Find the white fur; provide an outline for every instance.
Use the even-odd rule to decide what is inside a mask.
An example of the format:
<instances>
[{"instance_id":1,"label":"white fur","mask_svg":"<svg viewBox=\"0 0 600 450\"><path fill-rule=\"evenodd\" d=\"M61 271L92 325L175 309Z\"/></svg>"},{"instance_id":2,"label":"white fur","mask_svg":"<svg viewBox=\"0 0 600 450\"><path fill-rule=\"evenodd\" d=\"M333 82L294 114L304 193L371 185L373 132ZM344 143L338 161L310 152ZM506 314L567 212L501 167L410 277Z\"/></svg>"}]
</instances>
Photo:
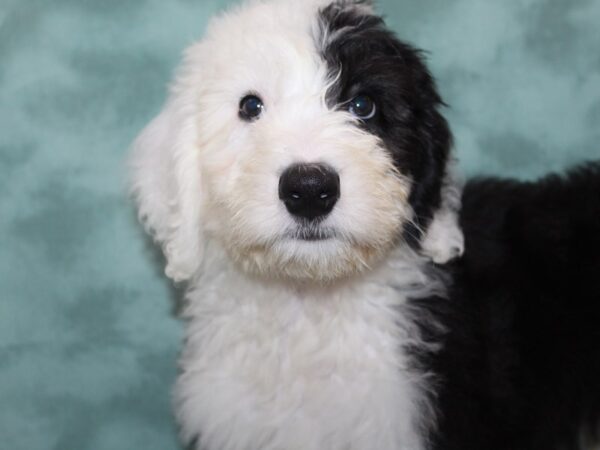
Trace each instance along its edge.
<instances>
[{"instance_id":1,"label":"white fur","mask_svg":"<svg viewBox=\"0 0 600 450\"><path fill-rule=\"evenodd\" d=\"M349 450L353 449L416 450L426 448L426 436L436 417L428 402L432 389L425 375L409 364L405 346L424 346L406 301L408 297L443 293L441 283L428 275L429 257L415 254L398 240L399 232L412 215L407 199L411 181L398 173L378 138L359 129L352 115L326 107L325 94L332 79L316 48L318 8L328 1L256 0L213 21L205 38L188 50L164 110L135 140L133 156L133 189L145 227L162 246L167 259L166 275L177 281L188 281L186 340L176 392L177 413L186 442L199 435L198 448L205 450ZM336 232L333 238L315 242L299 241L290 237L296 225L277 196L278 178L284 169L295 162L324 162L338 170L341 182L341 198L322 225ZM462 237L455 220L452 189L448 186L448 201L431 226L427 248L436 262L457 253L443 247L450 232L453 249ZM251 124L238 118L238 101L248 93L258 93L265 102L264 116Z\"/></svg>"},{"instance_id":2,"label":"white fur","mask_svg":"<svg viewBox=\"0 0 600 450\"><path fill-rule=\"evenodd\" d=\"M423 253L428 256L437 264L444 264L457 257L461 256L464 252L464 235L458 223L458 215L461 205L461 185L456 181L451 164L442 188L442 203L439 209L435 213L433 219L426 232L421 245Z\"/></svg>"},{"instance_id":3,"label":"white fur","mask_svg":"<svg viewBox=\"0 0 600 450\"><path fill-rule=\"evenodd\" d=\"M200 218L201 200L198 196L200 191L200 185L197 156L195 149L196 126L194 122L194 106L190 99L187 103L185 98L172 99L159 116L150 123L133 145L135 150L132 160L134 184L133 188L138 202L140 218L154 238L162 244L167 261L166 274L176 281L186 280L197 271L202 254Z\"/></svg>"},{"instance_id":4,"label":"white fur","mask_svg":"<svg viewBox=\"0 0 600 450\"><path fill-rule=\"evenodd\" d=\"M186 319L186 344L181 360L182 374L176 386L176 406L184 440L190 440L200 431L199 449L319 450L328 449L361 450L418 450L426 448L425 435L436 419L429 402L430 388L427 375L412 368L403 351L405 345L421 347L431 344L422 341L406 302L407 295L418 296L444 290L441 284L425 275L422 268L427 262L405 248L400 248L373 272L326 286L269 282L246 275L234 269L216 245L210 252L210 263L187 296Z\"/></svg>"}]
</instances>

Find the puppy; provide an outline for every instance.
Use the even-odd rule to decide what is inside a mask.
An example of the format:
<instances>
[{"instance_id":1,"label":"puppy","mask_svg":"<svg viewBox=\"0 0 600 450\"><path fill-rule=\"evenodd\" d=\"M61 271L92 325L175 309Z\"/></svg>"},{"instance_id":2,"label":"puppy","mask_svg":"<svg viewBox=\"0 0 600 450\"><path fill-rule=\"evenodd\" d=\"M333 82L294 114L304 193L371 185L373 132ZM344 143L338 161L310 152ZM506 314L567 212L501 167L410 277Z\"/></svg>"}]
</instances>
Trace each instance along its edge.
<instances>
[{"instance_id":1,"label":"puppy","mask_svg":"<svg viewBox=\"0 0 600 450\"><path fill-rule=\"evenodd\" d=\"M202 450L455 450L583 449L597 438L600 414L600 165L589 164L563 177L552 176L533 184L489 179L468 182L463 191L453 177L450 130L440 110L443 104L419 51L394 37L366 0L265 0L250 2L216 18L201 41L188 49L164 109L135 142L133 152L133 190L143 224L165 252L167 277L187 285L183 315L186 335L174 397L183 442Z\"/></svg>"}]
</instances>

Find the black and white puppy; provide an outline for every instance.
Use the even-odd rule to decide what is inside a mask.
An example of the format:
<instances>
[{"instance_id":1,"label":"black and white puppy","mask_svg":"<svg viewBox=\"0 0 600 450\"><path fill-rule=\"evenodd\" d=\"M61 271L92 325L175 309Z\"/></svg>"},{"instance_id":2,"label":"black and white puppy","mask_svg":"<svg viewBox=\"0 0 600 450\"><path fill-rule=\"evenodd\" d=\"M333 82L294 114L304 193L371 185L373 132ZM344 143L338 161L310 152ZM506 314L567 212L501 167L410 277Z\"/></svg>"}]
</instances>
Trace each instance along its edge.
<instances>
[{"instance_id":1,"label":"black and white puppy","mask_svg":"<svg viewBox=\"0 0 600 450\"><path fill-rule=\"evenodd\" d=\"M185 309L186 337L174 399L183 440L202 450L517 450L584 449L597 438L600 408L600 165L589 165L562 177L549 177L537 183L491 180L472 181L460 192L451 171L451 134L440 110L442 101L418 50L396 39L365 0L254 0L213 20L204 39L188 50L165 108L134 143L133 187L143 223L165 251L168 277L187 284Z\"/></svg>"}]
</instances>

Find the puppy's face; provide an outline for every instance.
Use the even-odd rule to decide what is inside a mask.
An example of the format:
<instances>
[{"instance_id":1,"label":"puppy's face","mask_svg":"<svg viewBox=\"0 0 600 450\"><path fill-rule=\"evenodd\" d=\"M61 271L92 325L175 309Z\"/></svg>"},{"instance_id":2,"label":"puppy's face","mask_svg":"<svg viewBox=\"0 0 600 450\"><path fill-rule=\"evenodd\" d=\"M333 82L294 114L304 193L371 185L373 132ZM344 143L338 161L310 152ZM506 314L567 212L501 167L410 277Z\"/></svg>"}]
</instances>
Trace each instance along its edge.
<instances>
[{"instance_id":1,"label":"puppy's face","mask_svg":"<svg viewBox=\"0 0 600 450\"><path fill-rule=\"evenodd\" d=\"M441 184L445 168L450 138L446 123L437 111L440 101L430 76L415 50L397 40L364 2L340 1L328 5L319 0L300 2L278 0L255 3L218 18L212 24L205 39L188 51L169 105L138 141L138 178L145 176L163 184L164 205L149 204L143 180L136 181L141 214L175 260L177 251L188 256L188 266L197 266L193 252L200 254L206 239L215 240L240 267L254 274L297 279L330 280L360 272L375 264L401 240L413 238L413 244L418 244L419 232L439 205ZM159 181L148 162L149 154L171 167L159 169L172 179ZM174 217L162 218L154 210L158 206ZM147 150L150 134L160 149Z\"/></svg>"}]
</instances>

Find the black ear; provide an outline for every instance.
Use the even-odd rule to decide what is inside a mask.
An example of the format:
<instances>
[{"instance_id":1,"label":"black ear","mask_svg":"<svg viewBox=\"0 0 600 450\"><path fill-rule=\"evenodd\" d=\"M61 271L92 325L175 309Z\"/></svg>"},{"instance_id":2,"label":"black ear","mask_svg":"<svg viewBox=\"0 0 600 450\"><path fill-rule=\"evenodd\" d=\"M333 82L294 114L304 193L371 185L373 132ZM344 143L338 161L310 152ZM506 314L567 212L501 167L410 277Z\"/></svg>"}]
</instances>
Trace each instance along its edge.
<instances>
[{"instance_id":1,"label":"black ear","mask_svg":"<svg viewBox=\"0 0 600 450\"><path fill-rule=\"evenodd\" d=\"M448 125L440 110L444 105L437 90L436 84L428 69L422 52L397 38L395 34L387 28L383 19L359 5L368 6L370 2L344 0L332 4L321 12L322 22L329 37L322 53L336 79L328 94L329 105L343 104L359 93L366 93L377 102L378 114L363 125L365 129L379 137L389 152L398 171L413 181L409 201L413 212L412 223L407 224L404 233L406 240L417 249L435 214L442 206L442 192L452 140ZM340 9L344 5L355 5L353 9Z\"/></svg>"},{"instance_id":2,"label":"black ear","mask_svg":"<svg viewBox=\"0 0 600 450\"><path fill-rule=\"evenodd\" d=\"M412 190L409 200L414 212L414 224L408 224L405 232L408 242L416 246L423 236L423 231L427 229L435 213L442 205L442 187L447 175L446 171L452 143L452 136L447 121L439 110L444 104L437 90L436 84L425 64L422 53L412 49L414 61L407 66L412 67L413 88L417 94L413 105L413 121L411 171L413 182Z\"/></svg>"}]
</instances>

